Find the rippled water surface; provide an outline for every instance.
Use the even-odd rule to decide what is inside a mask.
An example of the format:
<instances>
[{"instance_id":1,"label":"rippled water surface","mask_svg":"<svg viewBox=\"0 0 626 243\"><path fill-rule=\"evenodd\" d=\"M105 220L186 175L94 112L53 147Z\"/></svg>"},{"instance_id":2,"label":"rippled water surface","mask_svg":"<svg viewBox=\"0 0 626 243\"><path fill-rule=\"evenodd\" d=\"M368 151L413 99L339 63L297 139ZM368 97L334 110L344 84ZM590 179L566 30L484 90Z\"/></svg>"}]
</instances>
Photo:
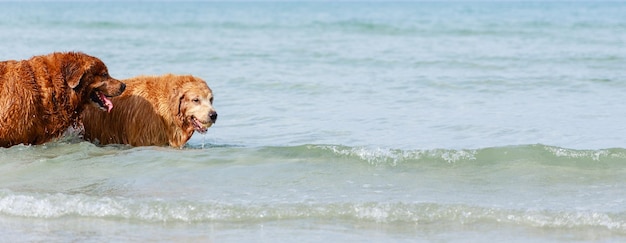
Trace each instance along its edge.
<instances>
[{"instance_id":1,"label":"rippled water surface","mask_svg":"<svg viewBox=\"0 0 626 243\"><path fill-rule=\"evenodd\" d=\"M0 233L6 241L291 241L480 241L549 242L560 241L624 241L626 237L626 128L626 107L622 99L626 93L626 4L618 2L596 3L554 3L463 2L457 3L295 2L231 3L219 2L0 2L0 59L22 59L55 51L81 51L102 58L112 76L121 79L143 74L192 74L205 79L214 92L219 121L204 135L196 134L183 150L161 147L100 146L81 141L75 134L44 145L0 148Z\"/></svg>"}]
</instances>

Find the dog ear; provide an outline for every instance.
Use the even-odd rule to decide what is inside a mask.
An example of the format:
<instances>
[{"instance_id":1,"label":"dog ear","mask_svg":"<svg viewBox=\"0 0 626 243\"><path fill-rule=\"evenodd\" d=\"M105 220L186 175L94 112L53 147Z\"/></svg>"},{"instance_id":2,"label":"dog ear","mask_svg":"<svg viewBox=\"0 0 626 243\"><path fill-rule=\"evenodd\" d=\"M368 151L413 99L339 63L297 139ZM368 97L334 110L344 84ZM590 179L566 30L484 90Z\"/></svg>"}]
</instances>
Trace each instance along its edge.
<instances>
[{"instance_id":1,"label":"dog ear","mask_svg":"<svg viewBox=\"0 0 626 243\"><path fill-rule=\"evenodd\" d=\"M69 62L62 70L62 74L67 84L70 88L74 89L79 86L81 80L85 72L80 66L73 62Z\"/></svg>"},{"instance_id":2,"label":"dog ear","mask_svg":"<svg viewBox=\"0 0 626 243\"><path fill-rule=\"evenodd\" d=\"M182 116L181 111L182 101L184 97L184 95L181 91L181 90L177 88L173 90L172 90L170 94L170 105L171 113L175 116Z\"/></svg>"}]
</instances>

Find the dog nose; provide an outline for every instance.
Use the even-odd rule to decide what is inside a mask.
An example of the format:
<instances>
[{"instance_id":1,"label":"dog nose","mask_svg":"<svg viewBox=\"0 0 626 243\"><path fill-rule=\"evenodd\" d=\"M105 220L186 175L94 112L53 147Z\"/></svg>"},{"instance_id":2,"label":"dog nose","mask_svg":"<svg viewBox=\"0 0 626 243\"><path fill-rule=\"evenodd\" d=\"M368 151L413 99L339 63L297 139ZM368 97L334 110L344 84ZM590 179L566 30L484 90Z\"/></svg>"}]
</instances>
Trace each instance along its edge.
<instances>
[{"instance_id":1,"label":"dog nose","mask_svg":"<svg viewBox=\"0 0 626 243\"><path fill-rule=\"evenodd\" d=\"M209 117L212 122L215 123L218 116L217 112L213 111L209 113Z\"/></svg>"}]
</instances>

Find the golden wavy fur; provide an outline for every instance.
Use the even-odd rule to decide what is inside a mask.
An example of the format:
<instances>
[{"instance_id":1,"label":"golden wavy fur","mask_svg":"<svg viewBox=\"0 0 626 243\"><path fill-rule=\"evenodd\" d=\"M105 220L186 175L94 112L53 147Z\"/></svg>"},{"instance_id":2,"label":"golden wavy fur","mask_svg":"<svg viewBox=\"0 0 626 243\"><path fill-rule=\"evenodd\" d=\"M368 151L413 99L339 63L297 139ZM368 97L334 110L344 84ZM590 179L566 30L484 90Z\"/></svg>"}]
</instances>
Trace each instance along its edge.
<instances>
[{"instance_id":1,"label":"golden wavy fur","mask_svg":"<svg viewBox=\"0 0 626 243\"><path fill-rule=\"evenodd\" d=\"M108 97L119 95L124 91L125 85L119 81L110 77L106 66L100 59L82 53L70 52L68 53L54 53L42 56L35 56L27 60L18 61L14 60L0 62L0 147L8 147L19 144L39 144L47 142L62 135L68 128L76 123L79 116L85 106L90 103L105 109L111 109L112 105Z\"/></svg>"},{"instance_id":2,"label":"golden wavy fur","mask_svg":"<svg viewBox=\"0 0 626 243\"><path fill-rule=\"evenodd\" d=\"M183 76L169 74L161 76L141 76L123 80L128 89L121 95L112 99L117 108L108 114L92 107L84 110L82 117L85 139L102 144L128 144L134 146L170 146L179 148L183 147L195 131L203 133L217 120L217 114L212 105L213 101L212 91L202 79L188 75Z\"/></svg>"}]
</instances>

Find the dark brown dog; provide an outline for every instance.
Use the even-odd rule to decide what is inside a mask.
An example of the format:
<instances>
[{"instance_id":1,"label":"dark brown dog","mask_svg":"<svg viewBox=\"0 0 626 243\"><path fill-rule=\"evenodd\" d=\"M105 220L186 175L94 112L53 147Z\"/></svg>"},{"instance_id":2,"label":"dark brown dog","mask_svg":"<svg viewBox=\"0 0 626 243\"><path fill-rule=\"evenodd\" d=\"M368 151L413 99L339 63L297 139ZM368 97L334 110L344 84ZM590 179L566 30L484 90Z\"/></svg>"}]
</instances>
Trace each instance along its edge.
<instances>
[{"instance_id":1,"label":"dark brown dog","mask_svg":"<svg viewBox=\"0 0 626 243\"><path fill-rule=\"evenodd\" d=\"M129 144L135 146L170 146L178 148L183 147L195 131L203 133L216 122L217 114L212 105L213 101L212 91L204 80L190 75L175 75L170 74L161 76L141 76L124 80L128 88L121 96L111 98L118 108L109 113L105 113L89 106L83 113L84 138L102 144Z\"/></svg>"},{"instance_id":2,"label":"dark brown dog","mask_svg":"<svg viewBox=\"0 0 626 243\"><path fill-rule=\"evenodd\" d=\"M0 147L8 147L19 144L41 144L60 136L71 126L76 124L84 107L90 103L101 109L110 110L114 107L109 98L121 94L125 88L125 84L109 76L107 68L100 59L83 53L70 52L66 53L54 53L42 56L35 56L27 60L17 61L13 60L0 62Z\"/></svg>"}]
</instances>

